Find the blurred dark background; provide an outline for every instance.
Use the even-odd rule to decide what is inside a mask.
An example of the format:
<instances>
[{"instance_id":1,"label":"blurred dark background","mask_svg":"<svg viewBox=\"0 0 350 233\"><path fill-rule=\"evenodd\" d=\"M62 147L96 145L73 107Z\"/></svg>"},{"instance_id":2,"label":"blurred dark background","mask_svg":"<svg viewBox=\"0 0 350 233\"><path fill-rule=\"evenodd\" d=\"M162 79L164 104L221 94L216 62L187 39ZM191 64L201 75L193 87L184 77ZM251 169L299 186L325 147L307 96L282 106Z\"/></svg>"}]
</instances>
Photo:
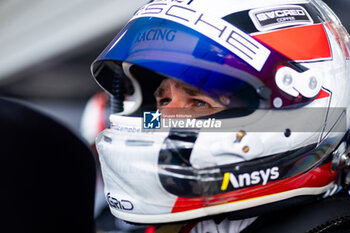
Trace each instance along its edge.
<instances>
[{"instance_id":1,"label":"blurred dark background","mask_svg":"<svg viewBox=\"0 0 350 233\"><path fill-rule=\"evenodd\" d=\"M114 37L122 27L139 7L148 2L147 0L72 0L68 1L38 0L29 1L23 0L0 1L0 94L26 100L58 119L75 131L79 132L80 118L86 102L93 94L100 90L99 86L95 83L90 72L90 66L93 61Z\"/></svg>"},{"instance_id":2,"label":"blurred dark background","mask_svg":"<svg viewBox=\"0 0 350 233\"><path fill-rule=\"evenodd\" d=\"M113 38L137 8L148 1L144 0L73 0L64 2L49 0L36 0L32 1L20 0L0 1L0 94L24 99L29 101L50 114L63 121L74 130L78 131L80 119L86 101L100 89L93 79L90 73L90 65L103 49ZM346 28L350 31L350 0L327 0L326 2L337 14Z\"/></svg>"}]
</instances>

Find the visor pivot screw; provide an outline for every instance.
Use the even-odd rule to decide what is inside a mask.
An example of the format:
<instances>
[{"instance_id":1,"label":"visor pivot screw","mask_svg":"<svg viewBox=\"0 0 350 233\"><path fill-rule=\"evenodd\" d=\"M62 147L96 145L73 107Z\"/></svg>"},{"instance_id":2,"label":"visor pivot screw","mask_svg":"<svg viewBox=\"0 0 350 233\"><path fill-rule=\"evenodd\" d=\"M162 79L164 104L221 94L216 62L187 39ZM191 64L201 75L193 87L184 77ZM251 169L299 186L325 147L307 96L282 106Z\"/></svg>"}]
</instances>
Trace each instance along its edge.
<instances>
[{"instance_id":1,"label":"visor pivot screw","mask_svg":"<svg viewBox=\"0 0 350 233\"><path fill-rule=\"evenodd\" d=\"M290 137L291 135L291 131L288 127L286 130L285 128L284 135L286 137Z\"/></svg>"},{"instance_id":2,"label":"visor pivot screw","mask_svg":"<svg viewBox=\"0 0 350 233\"><path fill-rule=\"evenodd\" d=\"M292 75L287 73L287 74L284 75L283 80L283 84L286 86L288 86L292 84L293 80Z\"/></svg>"},{"instance_id":3,"label":"visor pivot screw","mask_svg":"<svg viewBox=\"0 0 350 233\"><path fill-rule=\"evenodd\" d=\"M318 83L316 78L313 76L311 77L310 78L309 83L309 87L311 90L315 90L317 86Z\"/></svg>"},{"instance_id":4,"label":"visor pivot screw","mask_svg":"<svg viewBox=\"0 0 350 233\"><path fill-rule=\"evenodd\" d=\"M243 152L246 153L248 153L250 148L248 147L250 146L244 146L243 148Z\"/></svg>"},{"instance_id":5,"label":"visor pivot screw","mask_svg":"<svg viewBox=\"0 0 350 233\"><path fill-rule=\"evenodd\" d=\"M246 134L246 132L242 130L238 132L236 136L236 138L234 142L237 143L241 142L241 141Z\"/></svg>"},{"instance_id":6,"label":"visor pivot screw","mask_svg":"<svg viewBox=\"0 0 350 233\"><path fill-rule=\"evenodd\" d=\"M231 101L230 100L230 99L225 96L222 96L219 98L221 103L225 105L229 105Z\"/></svg>"},{"instance_id":7,"label":"visor pivot screw","mask_svg":"<svg viewBox=\"0 0 350 233\"><path fill-rule=\"evenodd\" d=\"M283 103L282 99L278 97L276 97L273 101L273 105L275 108L279 108L282 107Z\"/></svg>"}]
</instances>

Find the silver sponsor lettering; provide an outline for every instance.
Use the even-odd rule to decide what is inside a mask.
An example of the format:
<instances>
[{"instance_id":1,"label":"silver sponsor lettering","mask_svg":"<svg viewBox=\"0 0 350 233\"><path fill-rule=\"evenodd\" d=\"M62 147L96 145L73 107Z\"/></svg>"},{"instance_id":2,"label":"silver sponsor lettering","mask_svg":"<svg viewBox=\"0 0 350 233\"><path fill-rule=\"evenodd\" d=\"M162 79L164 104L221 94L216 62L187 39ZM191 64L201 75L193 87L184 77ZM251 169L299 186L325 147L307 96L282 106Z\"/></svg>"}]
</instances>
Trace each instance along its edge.
<instances>
[{"instance_id":1,"label":"silver sponsor lettering","mask_svg":"<svg viewBox=\"0 0 350 233\"><path fill-rule=\"evenodd\" d=\"M113 208L117 209L122 210L130 211L134 209L134 206L132 202L128 200L118 200L118 199L114 197L113 198L109 192L106 196L108 204Z\"/></svg>"},{"instance_id":2,"label":"silver sponsor lettering","mask_svg":"<svg viewBox=\"0 0 350 233\"><path fill-rule=\"evenodd\" d=\"M254 9L249 12L249 14L254 24L259 31L264 31L276 29L289 26L306 25L313 24L313 21L311 17L308 13L303 7L295 5L284 5L276 7L268 8L264 8Z\"/></svg>"}]
</instances>

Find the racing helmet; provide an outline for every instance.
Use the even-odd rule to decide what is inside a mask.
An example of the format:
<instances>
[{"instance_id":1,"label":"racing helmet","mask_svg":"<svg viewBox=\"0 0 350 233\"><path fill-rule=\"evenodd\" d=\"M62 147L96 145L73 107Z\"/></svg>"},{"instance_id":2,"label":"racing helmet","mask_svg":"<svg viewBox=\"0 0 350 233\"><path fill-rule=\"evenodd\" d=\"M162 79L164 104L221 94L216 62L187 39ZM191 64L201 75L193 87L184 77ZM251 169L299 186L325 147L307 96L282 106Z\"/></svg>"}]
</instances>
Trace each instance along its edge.
<instances>
[{"instance_id":1,"label":"racing helmet","mask_svg":"<svg viewBox=\"0 0 350 233\"><path fill-rule=\"evenodd\" d=\"M326 4L319 0L272 0L260 1L216 0L160 0L151 2L140 8L114 39L92 64L92 73L98 84L111 96L112 112L109 117L110 126L99 134L96 141L105 187L104 192L113 215L128 222L144 224L157 224L184 221L221 215L237 218L256 216L273 207L279 207L329 196L336 192L342 184L343 171L348 163L348 142L350 91L349 58L350 39L348 34L336 16ZM222 109L213 114L197 117L189 117L185 114L173 117L164 117L157 107L153 93L164 79L176 80L203 93L222 105Z\"/></svg>"}]
</instances>

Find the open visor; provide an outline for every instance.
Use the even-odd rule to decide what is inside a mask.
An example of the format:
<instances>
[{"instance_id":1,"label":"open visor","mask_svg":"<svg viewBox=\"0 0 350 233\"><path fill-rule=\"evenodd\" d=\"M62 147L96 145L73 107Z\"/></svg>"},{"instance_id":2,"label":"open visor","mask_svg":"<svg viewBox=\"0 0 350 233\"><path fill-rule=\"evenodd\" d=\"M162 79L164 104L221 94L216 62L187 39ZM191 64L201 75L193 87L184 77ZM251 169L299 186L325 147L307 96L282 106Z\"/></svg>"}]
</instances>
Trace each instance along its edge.
<instances>
[{"instance_id":1,"label":"open visor","mask_svg":"<svg viewBox=\"0 0 350 233\"><path fill-rule=\"evenodd\" d=\"M284 106L302 102L310 101L310 99L302 97L296 98L285 94L276 86L275 77L277 69L282 66L292 69L296 72L301 72L300 67L295 67L289 59L278 52L266 46L234 27L236 31L263 47L266 51L270 51L265 63L259 70L251 64L239 54L234 54L227 44L223 45L203 34L191 28L170 20L153 17L142 17L131 20L126 26L101 54L92 65L92 71L96 80L104 89L113 95L113 80L116 74L125 73L125 63L154 72L158 75L174 78L197 88L228 108L235 101L226 101L238 98L250 99L247 107L257 107L262 99L268 103L264 107L271 106L271 99L278 97L282 100ZM144 89L151 85L155 85L156 81L152 75L144 75L136 71L136 79L143 84L139 85ZM231 37L226 40L233 44L237 43L231 32ZM241 40L240 46L247 42Z\"/></svg>"}]
</instances>

